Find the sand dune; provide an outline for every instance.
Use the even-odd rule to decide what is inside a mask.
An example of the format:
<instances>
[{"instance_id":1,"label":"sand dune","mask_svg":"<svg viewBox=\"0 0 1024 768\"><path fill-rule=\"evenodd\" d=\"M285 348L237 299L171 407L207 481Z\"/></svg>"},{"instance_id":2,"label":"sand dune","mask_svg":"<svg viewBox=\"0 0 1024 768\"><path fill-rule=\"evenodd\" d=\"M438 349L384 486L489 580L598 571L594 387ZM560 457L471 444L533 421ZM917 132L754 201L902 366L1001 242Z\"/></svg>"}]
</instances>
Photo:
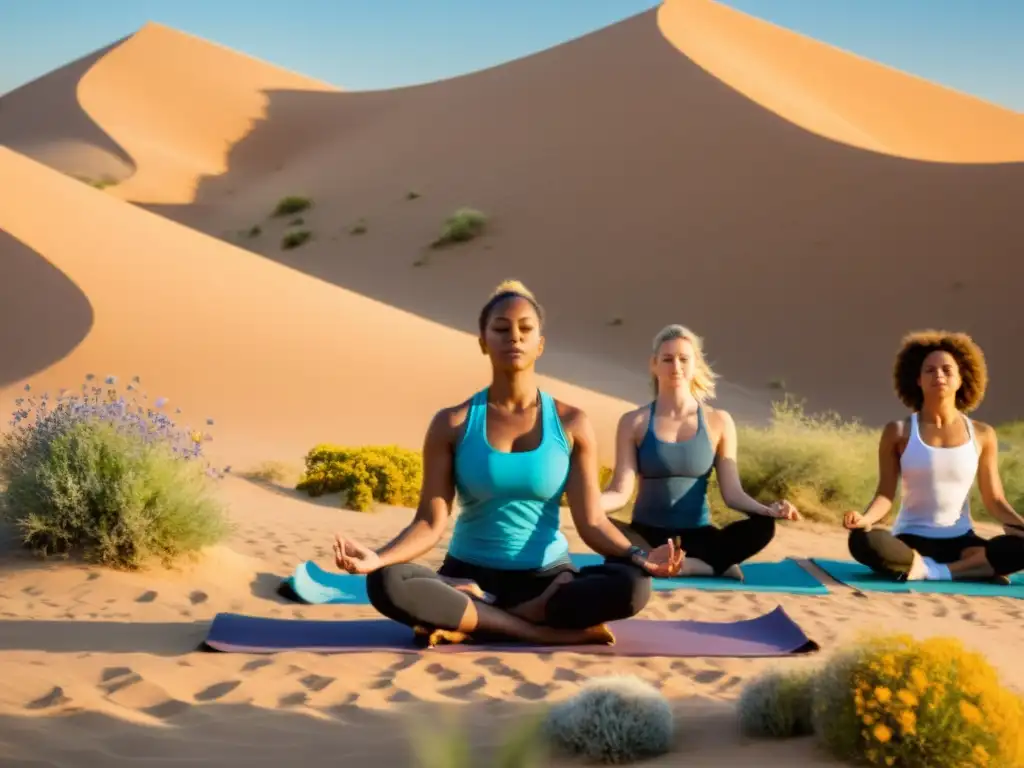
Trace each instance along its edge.
<instances>
[{"instance_id":1,"label":"sand dune","mask_svg":"<svg viewBox=\"0 0 1024 768\"><path fill-rule=\"evenodd\" d=\"M667 322L686 322L705 335L712 358L726 378L721 403L745 419L764 417L769 383L780 381L809 404L879 423L895 413L888 375L893 348L908 327L956 326L974 333L990 354L995 379L978 417L998 420L1019 415L1014 382L1024 371L1012 350L1020 324L989 309L1015 303L1024 225L1014 206L1024 188L1024 164L967 164L977 146L1011 157L1018 115L882 67L701 0L668 0L663 6L555 48L480 72L428 85L379 92L343 93L162 27L147 27L102 57L81 81L81 102L139 166L131 182L107 192L342 287L472 334L479 297L509 273L525 279L549 306L550 373L628 401L643 400L646 348L652 334ZM444 217L460 204L478 207L493 217L489 236L416 266ZM267 219L278 199L287 194L311 195L316 207L302 216L314 239L288 252L279 246L287 221ZM581 360L617 373L600 382L579 373ZM182 73L166 64L174 50L201 64ZM875 137L860 149L839 123ZM742 61L754 68L718 72L719 60ZM361 218L369 230L357 238L347 232ZM210 69L226 74L208 87L202 75ZM779 72L770 83L743 72ZM140 98L139 83L153 83L151 98ZM162 191L145 193L148 178ZM970 140L955 132L970 125Z\"/></svg>"},{"instance_id":2,"label":"sand dune","mask_svg":"<svg viewBox=\"0 0 1024 768\"><path fill-rule=\"evenodd\" d=\"M920 160L961 163L1024 162L1024 115L882 65L750 16L713 0L672 0L659 7L658 24L665 37L694 62L735 90L794 124L838 142L873 151Z\"/></svg>"},{"instance_id":3,"label":"sand dune","mask_svg":"<svg viewBox=\"0 0 1024 768\"><path fill-rule=\"evenodd\" d=\"M692 6L669 4L550 50L471 75L413 88L367 93L269 89L265 117L230 150L225 174L205 178L188 205L148 205L148 209L335 284L471 334L480 296L507 274L517 274L536 290L550 311L551 374L626 400L641 400L648 341L665 322L685 322L706 336L710 356L726 378L722 402L744 419L762 416L770 382L782 381L814 409L830 408L877 424L899 412L888 381L893 349L906 329L934 325L964 328L975 334L990 354L994 379L979 417L997 420L1020 415L1014 384L1024 371L1013 349L1021 325L991 306L1013 306L1023 268L1018 256L1024 225L1015 205L1024 189L1024 164L925 163L851 146L807 130L754 102L687 58L665 36L666 23ZM478 207L492 217L489 235L446 253L427 251L444 217L460 204ZM301 216L314 238L300 249L281 250L286 221L267 218L278 199L290 193L311 196L316 205ZM862 125L871 125L870 112L888 114L887 126L918 110L908 81L894 75L902 97L861 102ZM314 134L338 128L313 151L299 152L288 131L295 114L315 116ZM980 126L996 125L990 106L949 95L949 111ZM822 46L805 69L848 78L847 56ZM624 375L599 381L579 374L578 359L598 361ZM262 154L284 156L294 150L281 170L260 176L251 159ZM746 49L772 59L789 34L768 27L777 44ZM920 84L920 104L936 104L934 86ZM918 123L923 148L936 132ZM368 231L356 237L348 229L362 218ZM257 238L242 235L255 225L263 231Z\"/></svg>"},{"instance_id":4,"label":"sand dune","mask_svg":"<svg viewBox=\"0 0 1024 768\"><path fill-rule=\"evenodd\" d=\"M151 398L168 397L168 408L181 407L193 427L214 418L214 454L236 466L268 459L297 460L315 443L325 440L355 444L394 442L418 448L432 413L443 405L460 401L486 382L486 363L472 337L331 285L126 204L12 152L0 149L0 174L7 181L0 192L1 263L5 264L5 293L40 285L30 300L55 302L23 314L53 313L41 322L9 326L11 347L0 364L1 397L7 404L26 378L39 390L77 387L87 373L118 376L125 383L137 374ZM545 386L593 412L610 461L613 422L628 403L545 378ZM80 298L69 295L68 281L89 300L92 321ZM41 285L44 280L62 287L48 297ZM25 309L23 300L3 310Z\"/></svg>"}]
</instances>

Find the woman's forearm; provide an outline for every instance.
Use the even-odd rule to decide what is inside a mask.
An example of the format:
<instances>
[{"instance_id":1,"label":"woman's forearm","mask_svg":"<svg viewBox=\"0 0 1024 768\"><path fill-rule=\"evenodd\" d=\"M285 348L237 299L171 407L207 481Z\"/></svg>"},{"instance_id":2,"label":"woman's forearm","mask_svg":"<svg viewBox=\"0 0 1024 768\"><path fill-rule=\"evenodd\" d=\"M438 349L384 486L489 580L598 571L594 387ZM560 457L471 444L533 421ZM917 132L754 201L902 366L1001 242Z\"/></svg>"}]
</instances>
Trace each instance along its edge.
<instances>
[{"instance_id":1,"label":"woman's forearm","mask_svg":"<svg viewBox=\"0 0 1024 768\"><path fill-rule=\"evenodd\" d=\"M613 512L623 508L630 502L630 494L620 491L607 490L601 493L600 498L600 506L602 510L607 513Z\"/></svg>"},{"instance_id":2,"label":"woman's forearm","mask_svg":"<svg viewBox=\"0 0 1024 768\"><path fill-rule=\"evenodd\" d=\"M771 508L759 502L744 491L741 491L732 495L728 498L723 498L729 508L744 513L768 516L772 516Z\"/></svg>"},{"instance_id":3,"label":"woman's forearm","mask_svg":"<svg viewBox=\"0 0 1024 768\"><path fill-rule=\"evenodd\" d=\"M628 555L633 545L629 540L606 516L602 521L582 527L579 531L581 538L586 545L599 554L609 557L624 557Z\"/></svg>"},{"instance_id":4,"label":"woman's forearm","mask_svg":"<svg viewBox=\"0 0 1024 768\"><path fill-rule=\"evenodd\" d=\"M435 546L440 537L440 531L436 530L428 521L417 518L391 541L376 551L382 567L399 563L409 562L423 555Z\"/></svg>"},{"instance_id":5,"label":"woman's forearm","mask_svg":"<svg viewBox=\"0 0 1024 768\"><path fill-rule=\"evenodd\" d=\"M1024 520L1013 508L1008 501L1000 500L991 504L987 511L1001 523L1015 526L1024 526Z\"/></svg>"},{"instance_id":6,"label":"woman's forearm","mask_svg":"<svg viewBox=\"0 0 1024 768\"><path fill-rule=\"evenodd\" d=\"M863 513L864 522L870 525L876 524L882 521L888 514L891 510L893 504L892 499L882 495L876 494Z\"/></svg>"}]
</instances>

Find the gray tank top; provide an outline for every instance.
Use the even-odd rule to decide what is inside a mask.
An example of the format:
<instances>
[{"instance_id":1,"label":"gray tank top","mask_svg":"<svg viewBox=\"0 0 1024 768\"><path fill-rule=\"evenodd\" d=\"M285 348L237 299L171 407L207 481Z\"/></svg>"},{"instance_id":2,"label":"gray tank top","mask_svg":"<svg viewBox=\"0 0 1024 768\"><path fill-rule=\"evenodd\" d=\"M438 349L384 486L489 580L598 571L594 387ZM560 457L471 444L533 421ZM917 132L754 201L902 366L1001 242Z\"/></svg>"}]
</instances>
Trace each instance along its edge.
<instances>
[{"instance_id":1,"label":"gray tank top","mask_svg":"<svg viewBox=\"0 0 1024 768\"><path fill-rule=\"evenodd\" d=\"M698 405L698 424L696 433L692 438L679 442L665 442L656 437L654 430L655 403L651 402L648 428L637 450L637 464L640 486L633 512L633 521L651 526L666 528L693 528L710 525L710 509L707 497L707 487L714 465L715 453L706 426L703 407Z\"/></svg>"}]
</instances>

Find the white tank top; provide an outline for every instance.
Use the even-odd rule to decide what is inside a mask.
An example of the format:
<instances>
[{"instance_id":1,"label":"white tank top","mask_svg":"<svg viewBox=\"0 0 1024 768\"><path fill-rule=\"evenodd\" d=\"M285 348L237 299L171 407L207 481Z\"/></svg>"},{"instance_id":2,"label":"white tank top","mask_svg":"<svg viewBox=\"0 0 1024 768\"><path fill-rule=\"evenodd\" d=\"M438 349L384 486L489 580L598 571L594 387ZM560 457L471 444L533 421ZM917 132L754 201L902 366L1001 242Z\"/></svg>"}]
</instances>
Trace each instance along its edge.
<instances>
[{"instance_id":1,"label":"white tank top","mask_svg":"<svg viewBox=\"0 0 1024 768\"><path fill-rule=\"evenodd\" d=\"M969 508L969 497L979 464L979 459L972 421L965 416L969 440L960 446L950 447L933 447L924 443L919 433L918 418L915 412L911 417L911 429L907 445L900 459L903 490L901 507L892 530L893 534L910 534L934 538L953 538L970 532L973 528Z\"/></svg>"}]
</instances>

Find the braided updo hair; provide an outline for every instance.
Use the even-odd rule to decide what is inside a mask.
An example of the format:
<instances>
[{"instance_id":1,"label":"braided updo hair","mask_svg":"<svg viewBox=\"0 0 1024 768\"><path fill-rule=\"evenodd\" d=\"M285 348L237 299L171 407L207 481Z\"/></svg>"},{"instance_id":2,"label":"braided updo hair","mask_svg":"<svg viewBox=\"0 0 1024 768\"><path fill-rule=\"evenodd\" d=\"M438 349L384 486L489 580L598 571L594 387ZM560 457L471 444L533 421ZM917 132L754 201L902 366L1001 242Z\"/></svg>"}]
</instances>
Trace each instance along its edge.
<instances>
[{"instance_id":1,"label":"braided updo hair","mask_svg":"<svg viewBox=\"0 0 1024 768\"><path fill-rule=\"evenodd\" d=\"M532 305L542 326L544 322L544 311L534 295L520 280L508 279L501 282L494 290L481 310L479 317L479 325L480 335L484 334L490 315L495 306L506 299L516 297L525 299Z\"/></svg>"}]
</instances>

